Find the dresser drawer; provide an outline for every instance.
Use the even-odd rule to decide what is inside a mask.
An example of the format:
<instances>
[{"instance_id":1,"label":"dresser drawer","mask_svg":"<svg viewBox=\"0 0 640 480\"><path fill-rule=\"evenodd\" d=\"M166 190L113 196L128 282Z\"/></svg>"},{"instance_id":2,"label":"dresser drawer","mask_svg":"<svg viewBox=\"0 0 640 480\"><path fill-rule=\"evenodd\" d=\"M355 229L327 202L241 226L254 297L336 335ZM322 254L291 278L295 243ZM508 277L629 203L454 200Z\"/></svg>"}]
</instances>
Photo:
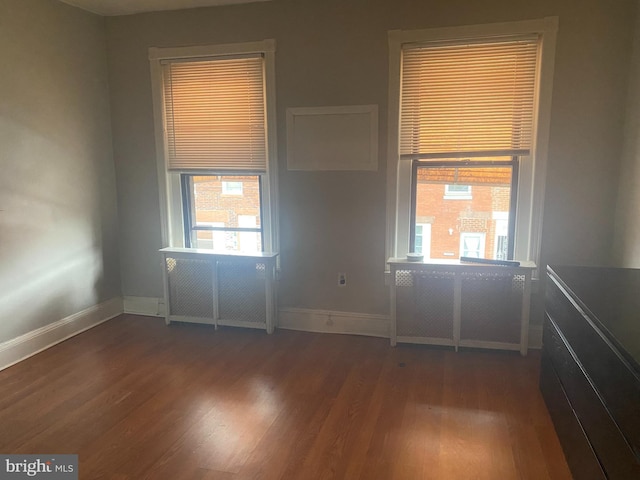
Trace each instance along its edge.
<instances>
[{"instance_id":1,"label":"dresser drawer","mask_svg":"<svg viewBox=\"0 0 640 480\"><path fill-rule=\"evenodd\" d=\"M568 400L548 355L543 355L541 360L540 383L540 389L552 419L558 436L562 444L566 459L575 480L606 480L606 477L592 448Z\"/></svg>"},{"instance_id":2,"label":"dresser drawer","mask_svg":"<svg viewBox=\"0 0 640 480\"><path fill-rule=\"evenodd\" d=\"M569 299L553 279L547 284L546 309L549 316L554 320L584 369L634 453L637 462L640 462L640 380L626 361L622 359L610 343L598 332L594 326Z\"/></svg>"},{"instance_id":3,"label":"dresser drawer","mask_svg":"<svg viewBox=\"0 0 640 480\"><path fill-rule=\"evenodd\" d=\"M579 364L570 351L552 318L547 317L544 328L543 339L544 348L543 353L544 358L550 360L566 395L600 462L609 479L640 479L640 465L627 441L611 416Z\"/></svg>"}]
</instances>

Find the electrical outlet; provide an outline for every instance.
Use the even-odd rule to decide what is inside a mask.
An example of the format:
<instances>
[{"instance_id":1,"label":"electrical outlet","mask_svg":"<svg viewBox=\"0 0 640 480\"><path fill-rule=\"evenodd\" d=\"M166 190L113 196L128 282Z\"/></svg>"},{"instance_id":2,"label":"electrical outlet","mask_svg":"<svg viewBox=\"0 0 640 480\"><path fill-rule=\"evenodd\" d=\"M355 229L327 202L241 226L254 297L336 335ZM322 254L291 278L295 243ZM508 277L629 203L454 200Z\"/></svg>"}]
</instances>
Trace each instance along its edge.
<instances>
[{"instance_id":1,"label":"electrical outlet","mask_svg":"<svg viewBox=\"0 0 640 480\"><path fill-rule=\"evenodd\" d=\"M338 273L338 286L342 287L346 286L347 282L346 273Z\"/></svg>"}]
</instances>

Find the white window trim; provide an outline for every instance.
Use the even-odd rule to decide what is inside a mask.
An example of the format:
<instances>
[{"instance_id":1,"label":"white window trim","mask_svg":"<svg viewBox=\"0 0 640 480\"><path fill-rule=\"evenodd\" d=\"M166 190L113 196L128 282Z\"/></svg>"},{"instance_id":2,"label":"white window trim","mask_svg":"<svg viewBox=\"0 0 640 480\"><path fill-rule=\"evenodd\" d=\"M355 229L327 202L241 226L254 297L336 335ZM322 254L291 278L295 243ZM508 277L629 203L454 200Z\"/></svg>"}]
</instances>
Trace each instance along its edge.
<instances>
[{"instance_id":1,"label":"white window trim","mask_svg":"<svg viewBox=\"0 0 640 480\"><path fill-rule=\"evenodd\" d=\"M517 216L518 220L515 259L539 262L549 136L550 118L556 37L558 26L558 17L547 17L543 19L524 21L406 31L394 30L389 32L389 90L387 176L387 212L385 250L386 258L405 256L409 248L409 229L411 162L399 160L400 104L400 86L402 45L409 43L505 36L536 33L542 37L539 53L539 70L536 85L536 109L534 123L532 157L521 157Z\"/></svg>"},{"instance_id":2,"label":"white window trim","mask_svg":"<svg viewBox=\"0 0 640 480\"><path fill-rule=\"evenodd\" d=\"M233 55L252 54L258 53L264 56L264 72L267 136L267 172L263 177L261 202L263 221L264 251L276 253L279 249L277 200L278 194L276 122L275 73L275 54L276 42L272 39L262 41L242 43L181 47L149 47L149 56L151 72L157 169L159 188L161 223L162 247L184 247L184 223L182 217L182 201L180 191L180 172L168 172L167 167L167 144L164 121L164 105L161 62L165 60L178 59L194 59ZM242 175L248 172L229 172L224 173ZM203 175L221 173L201 171Z\"/></svg>"}]
</instances>

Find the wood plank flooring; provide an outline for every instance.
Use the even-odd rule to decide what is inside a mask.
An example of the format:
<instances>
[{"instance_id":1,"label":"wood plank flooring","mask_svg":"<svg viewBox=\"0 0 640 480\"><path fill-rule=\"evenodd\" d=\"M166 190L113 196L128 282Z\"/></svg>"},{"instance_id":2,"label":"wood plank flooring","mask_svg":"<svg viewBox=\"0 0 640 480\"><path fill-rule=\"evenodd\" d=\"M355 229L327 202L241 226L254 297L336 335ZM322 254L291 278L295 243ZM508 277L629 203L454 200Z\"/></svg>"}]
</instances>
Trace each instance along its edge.
<instances>
[{"instance_id":1,"label":"wood plank flooring","mask_svg":"<svg viewBox=\"0 0 640 480\"><path fill-rule=\"evenodd\" d=\"M161 319L123 315L58 345L0 373L0 453L78 453L81 479L139 480L340 479L386 480L399 479L492 479L571 479L568 467L538 388L539 352L533 352L526 358L507 352L454 351L420 346L390 347L386 339L280 331L268 337L264 332L193 325L165 325Z\"/></svg>"}]
</instances>

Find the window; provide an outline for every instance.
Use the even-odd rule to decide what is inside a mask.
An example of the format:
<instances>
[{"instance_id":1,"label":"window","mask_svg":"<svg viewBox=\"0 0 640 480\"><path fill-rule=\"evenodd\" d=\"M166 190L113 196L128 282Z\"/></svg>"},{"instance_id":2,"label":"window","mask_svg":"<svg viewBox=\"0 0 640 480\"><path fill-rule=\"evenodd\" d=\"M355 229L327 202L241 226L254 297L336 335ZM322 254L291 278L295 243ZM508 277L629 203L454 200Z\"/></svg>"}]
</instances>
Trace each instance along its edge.
<instances>
[{"instance_id":1,"label":"window","mask_svg":"<svg viewBox=\"0 0 640 480\"><path fill-rule=\"evenodd\" d=\"M414 162L412 175L416 177L412 191L412 204L417 206L411 218L411 231L418 215L434 216L434 241L441 245L459 240L445 233L445 229L455 227L456 231L472 230L485 233L495 228L492 224L492 212L516 204L517 185L512 185L520 158L530 155L533 124L535 75L537 62L538 37L528 35L519 37L445 43L438 42L406 46L403 51L401 102L401 159ZM478 235L460 234L460 255L483 257L493 256L493 249L486 255L483 239L481 249ZM445 183L445 200L470 200L456 207L421 197L429 194L429 185ZM467 241L479 248L466 249ZM476 187L475 198L471 196L471 185ZM508 257L513 253L513 245L508 247ZM513 222L516 215L514 210L511 214Z\"/></svg>"},{"instance_id":2,"label":"window","mask_svg":"<svg viewBox=\"0 0 640 480\"><path fill-rule=\"evenodd\" d=\"M163 218L163 242L165 246L188 247L252 253L277 250L275 194L277 185L275 171L275 131L273 117L274 101L273 73L275 42L269 40L261 42L204 47L150 48L156 127L156 139L161 187L161 202Z\"/></svg>"},{"instance_id":3,"label":"window","mask_svg":"<svg viewBox=\"0 0 640 480\"><path fill-rule=\"evenodd\" d=\"M183 214L185 234L185 245L189 247L227 251L237 251L247 253L254 253L262 251L261 192L261 176L224 176L181 174L183 197ZM225 184L238 185L232 194L225 193Z\"/></svg>"},{"instance_id":4,"label":"window","mask_svg":"<svg viewBox=\"0 0 640 480\"><path fill-rule=\"evenodd\" d=\"M471 185L451 184L452 185L445 185L444 199L471 199Z\"/></svg>"},{"instance_id":5,"label":"window","mask_svg":"<svg viewBox=\"0 0 640 480\"><path fill-rule=\"evenodd\" d=\"M243 195L243 183L240 181L222 181L222 194L227 195L239 195L239 196Z\"/></svg>"},{"instance_id":6,"label":"window","mask_svg":"<svg viewBox=\"0 0 640 480\"><path fill-rule=\"evenodd\" d=\"M419 224L423 218L431 218L431 258L450 258L455 251L491 258L513 258L536 261L538 254L548 132L554 46L557 19L413 31L390 31L390 106L387 237L388 257L402 257L421 243Z\"/></svg>"}]
</instances>

